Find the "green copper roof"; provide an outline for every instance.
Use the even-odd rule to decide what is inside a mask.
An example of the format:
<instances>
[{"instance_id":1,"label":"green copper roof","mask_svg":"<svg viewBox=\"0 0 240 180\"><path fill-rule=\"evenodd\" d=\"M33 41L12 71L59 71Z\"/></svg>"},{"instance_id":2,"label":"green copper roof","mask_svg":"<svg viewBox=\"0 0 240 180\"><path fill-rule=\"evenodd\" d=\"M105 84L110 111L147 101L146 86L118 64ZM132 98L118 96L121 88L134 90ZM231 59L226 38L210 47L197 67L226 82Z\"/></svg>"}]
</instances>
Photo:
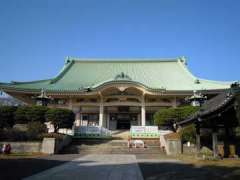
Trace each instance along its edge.
<instances>
[{"instance_id":1,"label":"green copper roof","mask_svg":"<svg viewBox=\"0 0 240 180\"><path fill-rule=\"evenodd\" d=\"M222 82L200 79L191 74L185 64L187 64L183 58L161 60L157 59L123 60L116 59L114 60L92 59L85 59L67 58L64 67L56 77L51 79L31 82L14 82L7 84L0 84L0 87L6 87L24 89L39 89L44 88L48 90L53 90L74 91L83 89L89 87L94 89L107 83L125 82L130 83L137 83L149 89L156 89L177 90L181 91L186 90L213 90L229 88L232 82Z\"/></svg>"}]
</instances>

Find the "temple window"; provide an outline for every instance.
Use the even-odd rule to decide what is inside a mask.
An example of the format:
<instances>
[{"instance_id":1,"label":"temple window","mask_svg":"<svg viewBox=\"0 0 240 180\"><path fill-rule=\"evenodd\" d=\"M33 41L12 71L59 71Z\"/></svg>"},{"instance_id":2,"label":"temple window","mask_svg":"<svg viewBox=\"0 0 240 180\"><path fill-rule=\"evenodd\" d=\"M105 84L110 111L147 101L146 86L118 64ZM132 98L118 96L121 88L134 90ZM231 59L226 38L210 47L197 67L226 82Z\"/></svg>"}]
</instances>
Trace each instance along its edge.
<instances>
[{"instance_id":1,"label":"temple window","mask_svg":"<svg viewBox=\"0 0 240 180\"><path fill-rule=\"evenodd\" d=\"M154 98L149 98L148 101L151 102L155 102L158 101Z\"/></svg>"},{"instance_id":2,"label":"temple window","mask_svg":"<svg viewBox=\"0 0 240 180\"><path fill-rule=\"evenodd\" d=\"M166 98L161 99L162 101L163 102L167 103L171 103L171 100Z\"/></svg>"},{"instance_id":3,"label":"temple window","mask_svg":"<svg viewBox=\"0 0 240 180\"><path fill-rule=\"evenodd\" d=\"M97 102L97 99L96 98L92 98L91 97L90 102Z\"/></svg>"},{"instance_id":4,"label":"temple window","mask_svg":"<svg viewBox=\"0 0 240 180\"><path fill-rule=\"evenodd\" d=\"M75 101L77 102L84 102L84 98L80 98Z\"/></svg>"},{"instance_id":5,"label":"temple window","mask_svg":"<svg viewBox=\"0 0 240 180\"><path fill-rule=\"evenodd\" d=\"M82 120L88 123L86 124L89 126L97 126L98 124L99 118L99 114L91 114L86 113L82 114Z\"/></svg>"},{"instance_id":6,"label":"temple window","mask_svg":"<svg viewBox=\"0 0 240 180\"><path fill-rule=\"evenodd\" d=\"M127 98L127 101L134 102L139 102L139 100L135 98Z\"/></svg>"}]
</instances>

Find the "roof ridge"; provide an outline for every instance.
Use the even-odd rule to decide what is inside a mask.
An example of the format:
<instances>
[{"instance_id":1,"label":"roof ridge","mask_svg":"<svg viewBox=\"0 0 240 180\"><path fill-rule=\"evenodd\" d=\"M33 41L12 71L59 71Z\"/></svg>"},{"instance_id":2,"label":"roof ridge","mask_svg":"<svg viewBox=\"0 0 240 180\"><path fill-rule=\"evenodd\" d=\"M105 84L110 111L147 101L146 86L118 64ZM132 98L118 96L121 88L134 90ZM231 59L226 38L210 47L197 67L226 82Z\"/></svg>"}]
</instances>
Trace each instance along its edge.
<instances>
[{"instance_id":1,"label":"roof ridge","mask_svg":"<svg viewBox=\"0 0 240 180\"><path fill-rule=\"evenodd\" d=\"M185 58L183 61L178 61L181 68L194 80L200 79L194 75L189 69L186 63L186 62Z\"/></svg>"},{"instance_id":2,"label":"roof ridge","mask_svg":"<svg viewBox=\"0 0 240 180\"><path fill-rule=\"evenodd\" d=\"M71 57L69 56L65 58L65 62L67 62L72 61L81 63L82 62L106 62L117 63L121 62L125 63L134 62L179 62L177 61L182 60L182 57L172 58L83 58Z\"/></svg>"},{"instance_id":3,"label":"roof ridge","mask_svg":"<svg viewBox=\"0 0 240 180\"><path fill-rule=\"evenodd\" d=\"M64 65L64 66L58 74L53 78L52 78L50 83L52 84L55 83L64 76L64 75L71 67L74 63L76 61L69 61L67 58Z\"/></svg>"}]
</instances>

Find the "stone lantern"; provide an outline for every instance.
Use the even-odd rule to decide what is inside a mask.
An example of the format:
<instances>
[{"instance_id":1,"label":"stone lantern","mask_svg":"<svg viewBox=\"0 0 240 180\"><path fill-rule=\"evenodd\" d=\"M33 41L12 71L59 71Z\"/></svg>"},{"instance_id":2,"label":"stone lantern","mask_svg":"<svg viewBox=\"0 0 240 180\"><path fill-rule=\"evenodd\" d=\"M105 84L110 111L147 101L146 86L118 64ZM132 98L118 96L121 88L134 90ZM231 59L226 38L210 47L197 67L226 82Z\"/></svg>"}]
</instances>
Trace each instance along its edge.
<instances>
[{"instance_id":1,"label":"stone lantern","mask_svg":"<svg viewBox=\"0 0 240 180\"><path fill-rule=\"evenodd\" d=\"M193 94L191 97L186 98L187 101L191 103L192 106L200 106L204 103L207 98L207 97L203 95L200 93L199 93L195 90L194 89Z\"/></svg>"},{"instance_id":2,"label":"stone lantern","mask_svg":"<svg viewBox=\"0 0 240 180\"><path fill-rule=\"evenodd\" d=\"M33 99L37 100L36 101L36 105L43 106L47 106L49 102L51 99L49 96L47 96L45 89L42 89L41 92L41 94Z\"/></svg>"}]
</instances>

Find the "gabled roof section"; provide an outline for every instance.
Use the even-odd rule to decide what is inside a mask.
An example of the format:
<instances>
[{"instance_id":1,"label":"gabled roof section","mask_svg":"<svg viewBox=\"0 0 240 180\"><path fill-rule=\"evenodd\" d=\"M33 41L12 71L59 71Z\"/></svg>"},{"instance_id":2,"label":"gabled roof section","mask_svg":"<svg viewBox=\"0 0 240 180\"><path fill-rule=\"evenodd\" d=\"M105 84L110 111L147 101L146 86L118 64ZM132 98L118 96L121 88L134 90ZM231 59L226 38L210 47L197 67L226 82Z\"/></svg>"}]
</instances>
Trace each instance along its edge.
<instances>
[{"instance_id":1,"label":"gabled roof section","mask_svg":"<svg viewBox=\"0 0 240 180\"><path fill-rule=\"evenodd\" d=\"M186 61L184 58L162 59L90 59L82 59L67 57L64 66L58 75L54 78L46 80L27 82L15 82L6 84L0 84L0 88L6 87L11 88L39 89L43 88L54 91L78 91L87 88L91 88L95 89L107 83L125 82L138 84L146 88L155 90L162 89L176 91L208 90L216 90L229 88L232 82L227 82L211 81L197 78L190 72L186 66Z\"/></svg>"}]
</instances>

